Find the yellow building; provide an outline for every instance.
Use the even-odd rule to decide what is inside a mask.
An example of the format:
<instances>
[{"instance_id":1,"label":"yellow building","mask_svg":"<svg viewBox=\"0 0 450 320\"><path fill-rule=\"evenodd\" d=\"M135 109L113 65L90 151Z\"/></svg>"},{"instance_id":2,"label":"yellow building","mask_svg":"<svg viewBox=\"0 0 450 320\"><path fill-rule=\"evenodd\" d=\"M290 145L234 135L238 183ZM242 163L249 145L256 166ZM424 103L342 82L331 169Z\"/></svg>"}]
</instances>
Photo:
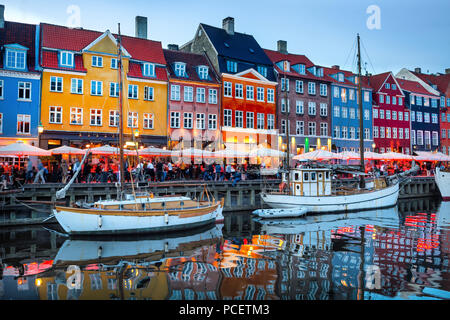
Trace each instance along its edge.
<instances>
[{"instance_id":1,"label":"yellow building","mask_svg":"<svg viewBox=\"0 0 450 320\"><path fill-rule=\"evenodd\" d=\"M41 38L42 93L40 121L44 130L40 136L40 147L51 148L63 145L71 145L80 147L104 144L118 145L119 117L119 83L117 35L113 35L109 30L103 33L81 29L76 29L46 24L40 24ZM143 38L122 36L123 90L123 127L126 141L132 141L134 136L140 146L167 146L167 95L168 81L165 61L161 43Z\"/></svg>"}]
</instances>

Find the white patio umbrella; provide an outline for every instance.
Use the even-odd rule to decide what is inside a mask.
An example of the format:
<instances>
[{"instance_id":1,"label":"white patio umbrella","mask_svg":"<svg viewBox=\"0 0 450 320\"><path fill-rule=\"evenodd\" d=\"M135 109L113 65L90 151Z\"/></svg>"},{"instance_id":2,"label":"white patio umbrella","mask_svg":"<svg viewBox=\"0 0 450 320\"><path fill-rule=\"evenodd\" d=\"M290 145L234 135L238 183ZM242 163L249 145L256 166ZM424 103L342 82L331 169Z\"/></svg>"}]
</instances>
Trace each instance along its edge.
<instances>
[{"instance_id":1,"label":"white patio umbrella","mask_svg":"<svg viewBox=\"0 0 450 320\"><path fill-rule=\"evenodd\" d=\"M113 147L109 145L105 145L103 146L89 149L91 150L92 154L97 155L119 155L120 153L120 149L116 147ZM134 153L132 151L124 149L123 151L126 155Z\"/></svg>"},{"instance_id":2,"label":"white patio umbrella","mask_svg":"<svg viewBox=\"0 0 450 320\"><path fill-rule=\"evenodd\" d=\"M210 157L214 157L214 153L212 151L204 150L193 148L186 148L188 149L173 150L171 153L172 156L179 157L196 157L201 158L199 157L205 158Z\"/></svg>"},{"instance_id":3,"label":"white patio umbrella","mask_svg":"<svg viewBox=\"0 0 450 320\"><path fill-rule=\"evenodd\" d=\"M381 154L374 152L369 151L364 153L364 159L369 160L382 160L383 158Z\"/></svg>"},{"instance_id":4,"label":"white patio umbrella","mask_svg":"<svg viewBox=\"0 0 450 320\"><path fill-rule=\"evenodd\" d=\"M217 158L245 158L249 156L250 155L246 152L227 148L228 149L221 150L214 152L214 157Z\"/></svg>"},{"instance_id":5,"label":"white patio umbrella","mask_svg":"<svg viewBox=\"0 0 450 320\"><path fill-rule=\"evenodd\" d=\"M339 154L343 160L356 160L360 159L360 154L352 151L344 151L340 153Z\"/></svg>"},{"instance_id":6,"label":"white patio umbrella","mask_svg":"<svg viewBox=\"0 0 450 320\"><path fill-rule=\"evenodd\" d=\"M450 161L450 157L440 152L434 152L416 151L414 152L419 155L415 156L413 156L414 159L418 161Z\"/></svg>"},{"instance_id":7,"label":"white patio umbrella","mask_svg":"<svg viewBox=\"0 0 450 320\"><path fill-rule=\"evenodd\" d=\"M259 146L259 147L252 149L249 154L250 157L282 157L286 156L286 153L278 150L267 148Z\"/></svg>"},{"instance_id":8,"label":"white patio umbrella","mask_svg":"<svg viewBox=\"0 0 450 320\"><path fill-rule=\"evenodd\" d=\"M20 167L20 161L21 157L26 156L50 156L52 155L50 151L46 150L30 145L26 144L22 141L17 141L19 142L13 143L11 144L0 148L0 155L10 155L17 156L19 159L19 169Z\"/></svg>"},{"instance_id":9,"label":"white patio umbrella","mask_svg":"<svg viewBox=\"0 0 450 320\"><path fill-rule=\"evenodd\" d=\"M305 160L326 160L337 159L341 159L341 155L332 152L320 149L294 156L293 159L298 161Z\"/></svg>"},{"instance_id":10,"label":"white patio umbrella","mask_svg":"<svg viewBox=\"0 0 450 320\"><path fill-rule=\"evenodd\" d=\"M139 155L142 156L168 156L172 155L172 151L170 150L166 150L161 148L151 147L147 147L149 148L142 149L138 151Z\"/></svg>"},{"instance_id":11,"label":"white patio umbrella","mask_svg":"<svg viewBox=\"0 0 450 320\"><path fill-rule=\"evenodd\" d=\"M392 152L389 152L381 154L383 160L412 160L414 159L413 156L400 153Z\"/></svg>"},{"instance_id":12,"label":"white patio umbrella","mask_svg":"<svg viewBox=\"0 0 450 320\"><path fill-rule=\"evenodd\" d=\"M52 154L58 154L77 155L83 155L87 152L86 151L81 149L68 146L63 146L50 150Z\"/></svg>"}]
</instances>

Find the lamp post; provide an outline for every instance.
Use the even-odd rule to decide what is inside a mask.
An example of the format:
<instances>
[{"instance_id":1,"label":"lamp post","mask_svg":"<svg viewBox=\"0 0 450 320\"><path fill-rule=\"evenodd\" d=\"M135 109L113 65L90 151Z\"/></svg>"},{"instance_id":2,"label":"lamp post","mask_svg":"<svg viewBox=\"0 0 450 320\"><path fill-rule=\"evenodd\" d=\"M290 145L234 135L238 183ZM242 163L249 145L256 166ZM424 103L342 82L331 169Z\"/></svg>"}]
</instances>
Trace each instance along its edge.
<instances>
[{"instance_id":1,"label":"lamp post","mask_svg":"<svg viewBox=\"0 0 450 320\"><path fill-rule=\"evenodd\" d=\"M38 145L39 149L41 147L40 142L41 136L42 132L43 134L44 128L41 122L40 122L38 126Z\"/></svg>"}]
</instances>

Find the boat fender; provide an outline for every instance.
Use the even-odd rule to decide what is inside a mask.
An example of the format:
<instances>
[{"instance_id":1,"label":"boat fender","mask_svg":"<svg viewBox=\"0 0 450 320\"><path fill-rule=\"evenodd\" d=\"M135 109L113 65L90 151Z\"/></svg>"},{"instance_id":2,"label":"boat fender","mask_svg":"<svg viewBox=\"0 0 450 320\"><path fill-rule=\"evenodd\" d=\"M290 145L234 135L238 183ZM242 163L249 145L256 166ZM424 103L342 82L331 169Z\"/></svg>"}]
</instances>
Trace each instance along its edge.
<instances>
[{"instance_id":1,"label":"boat fender","mask_svg":"<svg viewBox=\"0 0 450 320\"><path fill-rule=\"evenodd\" d=\"M168 252L168 242L165 242L164 247L164 252Z\"/></svg>"},{"instance_id":2,"label":"boat fender","mask_svg":"<svg viewBox=\"0 0 450 320\"><path fill-rule=\"evenodd\" d=\"M285 190L286 184L287 183L283 182L281 183L280 183L279 187L279 191L282 192L283 192L284 188Z\"/></svg>"},{"instance_id":3,"label":"boat fender","mask_svg":"<svg viewBox=\"0 0 450 320\"><path fill-rule=\"evenodd\" d=\"M165 212L164 216L164 220L167 225L169 222L169 217L168 212Z\"/></svg>"},{"instance_id":4,"label":"boat fender","mask_svg":"<svg viewBox=\"0 0 450 320\"><path fill-rule=\"evenodd\" d=\"M102 246L99 246L98 251L98 258L101 258L102 254Z\"/></svg>"},{"instance_id":5,"label":"boat fender","mask_svg":"<svg viewBox=\"0 0 450 320\"><path fill-rule=\"evenodd\" d=\"M99 215L98 220L98 227L101 228L102 228L102 217L103 216Z\"/></svg>"}]
</instances>

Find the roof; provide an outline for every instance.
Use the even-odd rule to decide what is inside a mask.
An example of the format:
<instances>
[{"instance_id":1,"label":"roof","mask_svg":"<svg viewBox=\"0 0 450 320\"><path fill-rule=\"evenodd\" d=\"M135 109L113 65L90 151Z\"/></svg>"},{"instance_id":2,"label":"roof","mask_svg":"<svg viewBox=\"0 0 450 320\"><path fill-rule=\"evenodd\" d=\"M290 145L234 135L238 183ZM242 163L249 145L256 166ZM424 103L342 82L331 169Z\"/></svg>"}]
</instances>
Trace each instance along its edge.
<instances>
[{"instance_id":1,"label":"roof","mask_svg":"<svg viewBox=\"0 0 450 320\"><path fill-rule=\"evenodd\" d=\"M407 80L399 78L396 78L397 82L398 82L402 89L407 91L426 95L435 96L435 95L431 93L417 81Z\"/></svg>"},{"instance_id":2,"label":"roof","mask_svg":"<svg viewBox=\"0 0 450 320\"><path fill-rule=\"evenodd\" d=\"M41 23L41 48L47 48L80 52L86 47L102 35L104 32L75 28L67 28L69 27ZM133 60L144 61L165 65L165 61L163 52L161 42L122 35L122 45L131 55ZM117 39L117 34L112 35Z\"/></svg>"},{"instance_id":3,"label":"roof","mask_svg":"<svg viewBox=\"0 0 450 320\"><path fill-rule=\"evenodd\" d=\"M368 84L368 86L372 88L374 92L376 92L380 89L382 85L389 76L391 73L390 71L379 74L368 76L363 76L362 78L364 82Z\"/></svg>"},{"instance_id":4,"label":"roof","mask_svg":"<svg viewBox=\"0 0 450 320\"><path fill-rule=\"evenodd\" d=\"M357 75L350 71L336 68L333 68L323 67L324 71L324 75L327 75L332 81L334 83L350 86L357 87L358 85L353 82L349 81L348 78L353 77L357 77ZM361 80L362 88L372 90L372 88L368 83L367 79L361 76ZM344 82L340 82L335 78L330 75L338 74L339 73L343 73L344 75Z\"/></svg>"},{"instance_id":5,"label":"roof","mask_svg":"<svg viewBox=\"0 0 450 320\"><path fill-rule=\"evenodd\" d=\"M418 72L409 71L431 86L436 85L438 91L445 94L450 94L450 74L442 74L438 75L430 74L416 73Z\"/></svg>"},{"instance_id":6,"label":"roof","mask_svg":"<svg viewBox=\"0 0 450 320\"><path fill-rule=\"evenodd\" d=\"M0 29L0 47L9 44L18 44L27 48L28 48L27 55L27 63L28 71L32 71L36 72L35 57L36 52L35 48L36 30L36 25L5 21L4 28ZM0 55L0 68L3 68L3 60L4 50L1 50Z\"/></svg>"},{"instance_id":7,"label":"roof","mask_svg":"<svg viewBox=\"0 0 450 320\"><path fill-rule=\"evenodd\" d=\"M209 83L218 83L218 78L216 73L213 67L209 62L206 55L202 54L193 53L174 50L163 49L164 54L167 64L167 71L169 72L170 78L182 80L186 80ZM189 78L182 77L178 77L175 73L173 69L173 64L176 62L181 62L186 63L186 72ZM202 65L208 66L209 75L209 79L201 79L198 74L195 68Z\"/></svg>"},{"instance_id":8,"label":"roof","mask_svg":"<svg viewBox=\"0 0 450 320\"><path fill-rule=\"evenodd\" d=\"M81 55L74 55L75 64L75 68L68 68L59 66L58 59L58 53L57 51L53 51L43 50L42 53L42 57L41 66L44 68L55 69L71 71L87 72L87 71L84 67L82 57Z\"/></svg>"},{"instance_id":9,"label":"roof","mask_svg":"<svg viewBox=\"0 0 450 320\"><path fill-rule=\"evenodd\" d=\"M212 44L215 48L219 56L223 56L256 64L267 65L272 65L272 63L258 43L252 35L236 32L232 35L228 34L224 29L211 26L201 23L200 25L206 33Z\"/></svg>"}]
</instances>

